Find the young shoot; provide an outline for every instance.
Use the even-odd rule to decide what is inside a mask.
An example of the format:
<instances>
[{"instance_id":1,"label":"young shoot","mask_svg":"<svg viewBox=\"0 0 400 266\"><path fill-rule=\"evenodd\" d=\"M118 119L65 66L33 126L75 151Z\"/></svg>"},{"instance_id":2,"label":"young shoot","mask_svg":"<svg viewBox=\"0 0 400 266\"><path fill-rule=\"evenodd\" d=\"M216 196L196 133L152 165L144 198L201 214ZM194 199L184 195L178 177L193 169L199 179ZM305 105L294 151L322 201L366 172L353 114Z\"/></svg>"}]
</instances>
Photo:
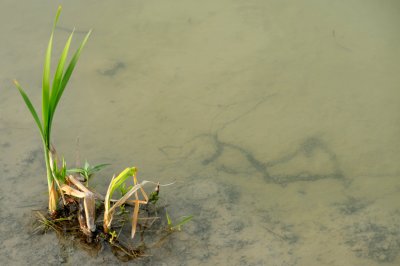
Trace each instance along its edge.
<instances>
[{"instance_id":1,"label":"young shoot","mask_svg":"<svg viewBox=\"0 0 400 266\"><path fill-rule=\"evenodd\" d=\"M50 160L51 154L51 136L52 124L56 109L80 56L81 52L87 41L91 32L90 30L86 35L67 66L66 65L69 49L74 32L71 33L67 40L58 62L54 75L52 85L50 76L51 68L50 64L51 60L54 33L61 11L61 5L57 11L46 52L43 72L42 85L42 119L40 119L37 112L22 86L14 79L14 83L21 95L35 122L39 130L43 144L43 148L46 166L49 197L49 210L52 215L56 211L59 198L56 185L55 176L52 172Z\"/></svg>"},{"instance_id":2,"label":"young shoot","mask_svg":"<svg viewBox=\"0 0 400 266\"><path fill-rule=\"evenodd\" d=\"M68 169L67 172L70 173L79 173L81 177L82 177L84 182L86 182L86 186L89 186L89 180L94 174L95 173L101 170L110 164L104 163L106 164L101 164L93 166L91 166L86 160L83 168L76 168Z\"/></svg>"},{"instance_id":3,"label":"young shoot","mask_svg":"<svg viewBox=\"0 0 400 266\"><path fill-rule=\"evenodd\" d=\"M182 226L191 220L193 217L192 215L188 216L183 216L180 221L175 224L174 224L169 216L167 211L166 210L167 226L168 227L167 229L172 232L175 231L181 231L181 226Z\"/></svg>"}]
</instances>

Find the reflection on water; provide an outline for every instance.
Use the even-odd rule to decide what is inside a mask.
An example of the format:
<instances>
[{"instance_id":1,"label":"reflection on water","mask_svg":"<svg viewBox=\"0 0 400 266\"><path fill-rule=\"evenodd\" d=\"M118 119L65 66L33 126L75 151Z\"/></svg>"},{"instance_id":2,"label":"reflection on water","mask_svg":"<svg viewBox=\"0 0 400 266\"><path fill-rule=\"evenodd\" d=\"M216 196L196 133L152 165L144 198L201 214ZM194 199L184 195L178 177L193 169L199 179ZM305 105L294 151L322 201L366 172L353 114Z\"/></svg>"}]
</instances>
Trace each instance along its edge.
<instances>
[{"instance_id":1,"label":"reflection on water","mask_svg":"<svg viewBox=\"0 0 400 266\"><path fill-rule=\"evenodd\" d=\"M400 265L400 203L399 135L399 83L400 36L398 32L400 5L397 1L355 1L343 3L328 1L222 1L96 1L95 7L91 2L60 1L64 6L56 39L61 44L75 25L81 34L93 27L93 33L55 118L54 143L72 167L75 162L76 140L79 136L80 158L95 163L109 162L114 165L94 180L95 189L103 193L112 174L132 164L139 168L141 178L176 183L160 192L169 204L168 211L175 217L191 214L196 218L167 243L139 262L150 265L339 265ZM3 264L63 264L118 264L107 250L94 258L49 234L44 236L30 236L31 210L46 207L46 184L39 135L29 114L11 83L12 78L18 78L36 104L40 102L40 82L42 60L57 3L46 1L39 3L20 3L4 0L0 12L0 34L4 37L0 47L0 137L2 177L0 181L0 257Z\"/></svg>"}]
</instances>

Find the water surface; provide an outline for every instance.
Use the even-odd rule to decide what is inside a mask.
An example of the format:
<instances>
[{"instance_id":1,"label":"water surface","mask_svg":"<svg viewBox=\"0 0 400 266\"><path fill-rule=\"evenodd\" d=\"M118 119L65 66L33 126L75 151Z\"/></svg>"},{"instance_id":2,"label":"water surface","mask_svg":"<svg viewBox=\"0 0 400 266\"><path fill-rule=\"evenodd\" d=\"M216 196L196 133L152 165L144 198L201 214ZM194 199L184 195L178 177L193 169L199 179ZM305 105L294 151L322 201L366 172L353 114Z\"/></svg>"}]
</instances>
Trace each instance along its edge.
<instances>
[{"instance_id":1,"label":"water surface","mask_svg":"<svg viewBox=\"0 0 400 266\"><path fill-rule=\"evenodd\" d=\"M400 4L396 1L262 1L223 0L219 1L51 1L19 2L3 0L0 9L0 148L0 201L0 261L5 265L43 264L94 265L118 264L117 260L105 251L95 258L58 240L54 234L31 236L31 210L46 207L46 183L39 135L33 121L10 80L17 78L36 104L40 104L41 68L53 17L59 2L64 7L56 34L55 51L59 53L70 30L77 28L75 47L89 29L94 30L58 110L54 122L53 141L59 153L64 155L69 165L75 166L77 148L81 159L96 163L113 163L92 182L98 191L104 192L112 174L132 165L139 167L139 178L175 184L162 190L163 197L169 204L168 210L175 218L192 213L194 220L150 257L131 264L171 265L400 265L400 146L400 89L400 35L398 29L400 21Z\"/></svg>"}]
</instances>

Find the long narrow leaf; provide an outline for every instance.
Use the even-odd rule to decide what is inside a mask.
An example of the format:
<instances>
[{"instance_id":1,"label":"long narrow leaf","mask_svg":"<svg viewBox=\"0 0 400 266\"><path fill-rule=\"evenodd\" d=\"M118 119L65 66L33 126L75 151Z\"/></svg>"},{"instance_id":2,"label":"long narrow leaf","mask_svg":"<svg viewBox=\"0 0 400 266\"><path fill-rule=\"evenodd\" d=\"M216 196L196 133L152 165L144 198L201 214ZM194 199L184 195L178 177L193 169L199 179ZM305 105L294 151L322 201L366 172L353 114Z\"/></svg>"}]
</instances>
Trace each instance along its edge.
<instances>
[{"instance_id":1,"label":"long narrow leaf","mask_svg":"<svg viewBox=\"0 0 400 266\"><path fill-rule=\"evenodd\" d=\"M45 136L47 146L49 145L48 140L49 140L48 129L47 131L48 125L49 101L50 87L50 72L51 54L53 38L53 33L52 31L46 52L44 67L43 71L42 90L42 110L43 128Z\"/></svg>"},{"instance_id":2,"label":"long narrow leaf","mask_svg":"<svg viewBox=\"0 0 400 266\"><path fill-rule=\"evenodd\" d=\"M44 137L42 125L36 111L29 98L24 91L18 82L19 81L14 80L14 83L17 88L19 91L26 105L30 111L37 125L41 135L44 141Z\"/></svg>"},{"instance_id":3,"label":"long narrow leaf","mask_svg":"<svg viewBox=\"0 0 400 266\"><path fill-rule=\"evenodd\" d=\"M137 224L138 220L139 208L139 201L140 200L136 199L134 207L132 222L131 238L133 239L135 235L136 231ZM137 198L137 190L135 193Z\"/></svg>"},{"instance_id":4,"label":"long narrow leaf","mask_svg":"<svg viewBox=\"0 0 400 266\"><path fill-rule=\"evenodd\" d=\"M127 178L136 174L136 167L130 167L132 168L127 168L123 171L115 178L110 182L111 186L110 187L110 198L112 198L112 196L115 190L126 181Z\"/></svg>"},{"instance_id":5,"label":"long narrow leaf","mask_svg":"<svg viewBox=\"0 0 400 266\"><path fill-rule=\"evenodd\" d=\"M50 94L49 113L48 120L49 130L49 134L50 134L53 116L54 116L57 98L58 93L61 86L61 83L65 64L69 49L73 35L74 32L72 32L69 37L66 43L62 53L60 57L58 65L54 76L52 90Z\"/></svg>"},{"instance_id":6,"label":"long narrow leaf","mask_svg":"<svg viewBox=\"0 0 400 266\"><path fill-rule=\"evenodd\" d=\"M166 210L166 214L167 222L168 226L172 226L172 222L169 216L167 211Z\"/></svg>"},{"instance_id":7,"label":"long narrow leaf","mask_svg":"<svg viewBox=\"0 0 400 266\"><path fill-rule=\"evenodd\" d=\"M185 224L190 221L193 217L194 216L187 216L185 217L179 222L170 228L173 230L176 229L180 230L181 226Z\"/></svg>"},{"instance_id":8,"label":"long narrow leaf","mask_svg":"<svg viewBox=\"0 0 400 266\"><path fill-rule=\"evenodd\" d=\"M43 132L45 136L45 141L48 149L50 144L49 123L49 111L50 89L50 72L51 58L53 38L56 25L58 21L61 11L61 6L59 6L54 22L50 38L46 52L44 67L43 71L42 90L42 106L43 128Z\"/></svg>"},{"instance_id":9,"label":"long narrow leaf","mask_svg":"<svg viewBox=\"0 0 400 266\"><path fill-rule=\"evenodd\" d=\"M73 35L74 34L74 30L70 35L65 45L62 53L60 57L59 61L55 74L53 82L52 90L51 94L51 98L55 98L56 94L57 96L57 91L61 84L62 77L63 73L64 67L68 53Z\"/></svg>"},{"instance_id":10,"label":"long narrow leaf","mask_svg":"<svg viewBox=\"0 0 400 266\"><path fill-rule=\"evenodd\" d=\"M138 190L146 184L152 182L148 181L145 180L140 183L134 186L122 197L114 203L114 204L109 210L110 213L114 212L116 208L117 208L123 204Z\"/></svg>"},{"instance_id":11,"label":"long narrow leaf","mask_svg":"<svg viewBox=\"0 0 400 266\"><path fill-rule=\"evenodd\" d=\"M81 52L87 41L91 33L91 31L89 31L85 37L81 44L73 56L62 78L62 79L59 90L58 91L57 96L55 100L54 109L55 110L61 97L70 78L78 60L80 56Z\"/></svg>"},{"instance_id":12,"label":"long narrow leaf","mask_svg":"<svg viewBox=\"0 0 400 266\"><path fill-rule=\"evenodd\" d=\"M108 214L108 212L110 208L111 197L112 198L110 194L113 180L115 179L115 175L113 175L113 176L110 183L109 182L109 187L108 187L106 195L104 200L105 206L105 218Z\"/></svg>"}]
</instances>

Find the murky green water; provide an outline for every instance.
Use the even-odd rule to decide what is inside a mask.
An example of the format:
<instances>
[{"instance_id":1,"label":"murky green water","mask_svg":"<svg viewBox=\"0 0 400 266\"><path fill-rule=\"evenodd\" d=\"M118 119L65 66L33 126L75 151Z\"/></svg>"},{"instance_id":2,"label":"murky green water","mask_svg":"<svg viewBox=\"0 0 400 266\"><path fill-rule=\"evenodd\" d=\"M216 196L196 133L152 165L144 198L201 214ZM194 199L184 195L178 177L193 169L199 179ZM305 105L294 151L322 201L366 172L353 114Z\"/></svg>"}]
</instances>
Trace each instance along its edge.
<instances>
[{"instance_id":1,"label":"murky green water","mask_svg":"<svg viewBox=\"0 0 400 266\"><path fill-rule=\"evenodd\" d=\"M151 253L151 257L131 264L167 265L400 265L400 89L400 32L400 5L398 1L263 1L259 0L183 1L20 1L2 0L0 4L0 166L0 260L2 265L49 264L109 265L119 263L108 251L93 258L78 249L59 243L55 235L30 236L31 210L46 207L46 184L39 133L10 80L17 77L37 105L40 101L40 86L43 57L57 5L62 2L64 8L56 35L57 53L71 28L78 27L76 44L91 27L94 31L57 112L53 135L56 148L72 165L75 161L78 137L80 158L96 163L108 162L114 164L94 180L95 189L103 193L111 176L127 166L136 165L140 170L140 178L176 184L161 191L174 218L192 213L195 218L165 246Z\"/></svg>"}]
</instances>

